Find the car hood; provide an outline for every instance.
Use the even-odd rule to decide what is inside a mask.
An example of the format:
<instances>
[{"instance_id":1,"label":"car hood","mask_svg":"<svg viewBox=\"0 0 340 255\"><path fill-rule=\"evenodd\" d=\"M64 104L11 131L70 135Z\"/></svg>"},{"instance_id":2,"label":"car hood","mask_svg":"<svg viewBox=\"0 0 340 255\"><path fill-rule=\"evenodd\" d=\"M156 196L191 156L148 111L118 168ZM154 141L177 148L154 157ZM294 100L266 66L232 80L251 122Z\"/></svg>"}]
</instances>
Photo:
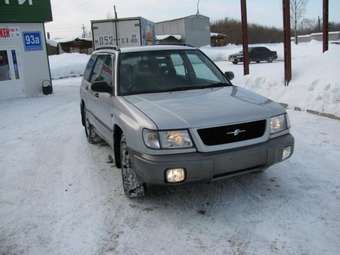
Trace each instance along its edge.
<instances>
[{"instance_id":1,"label":"car hood","mask_svg":"<svg viewBox=\"0 0 340 255\"><path fill-rule=\"evenodd\" d=\"M124 98L140 110L153 121L157 125L159 129L171 129L196 128L223 125L234 123L245 122L266 119L285 112L284 108L280 105L266 98L236 86L229 86L227 87L185 91L145 94L125 96Z\"/></svg>"}]
</instances>

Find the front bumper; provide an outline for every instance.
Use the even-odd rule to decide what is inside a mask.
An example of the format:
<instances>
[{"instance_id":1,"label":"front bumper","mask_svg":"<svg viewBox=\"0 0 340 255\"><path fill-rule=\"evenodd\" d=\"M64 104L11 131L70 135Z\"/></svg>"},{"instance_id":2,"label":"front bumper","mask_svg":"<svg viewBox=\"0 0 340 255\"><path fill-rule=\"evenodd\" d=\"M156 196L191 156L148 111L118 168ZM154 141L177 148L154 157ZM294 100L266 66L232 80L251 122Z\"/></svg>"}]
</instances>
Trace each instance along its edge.
<instances>
[{"instance_id":1,"label":"front bumper","mask_svg":"<svg viewBox=\"0 0 340 255\"><path fill-rule=\"evenodd\" d=\"M261 170L273 165L282 161L282 151L289 146L293 149L291 154L288 158L294 153L294 139L292 135L288 134L283 136L272 139L264 143L254 145L230 150L207 153L198 153L200 152L182 154L168 155L147 155L138 153L132 151L132 165L138 176L144 183L158 185L164 185L168 184L165 179L165 173L167 169L174 168L184 168L186 172L186 178L184 183L200 181L211 181L234 176Z\"/></svg>"}]
</instances>

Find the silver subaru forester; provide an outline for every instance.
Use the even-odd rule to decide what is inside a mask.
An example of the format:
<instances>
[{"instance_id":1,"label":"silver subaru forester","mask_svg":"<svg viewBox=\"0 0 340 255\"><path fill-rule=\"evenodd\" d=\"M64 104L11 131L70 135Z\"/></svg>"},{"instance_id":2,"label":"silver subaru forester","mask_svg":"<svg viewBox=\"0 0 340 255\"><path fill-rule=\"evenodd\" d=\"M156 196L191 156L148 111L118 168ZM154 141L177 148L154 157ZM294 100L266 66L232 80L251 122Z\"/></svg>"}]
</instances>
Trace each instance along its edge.
<instances>
[{"instance_id":1,"label":"silver subaru forester","mask_svg":"<svg viewBox=\"0 0 340 255\"><path fill-rule=\"evenodd\" d=\"M95 51L87 65L80 90L82 123L89 143L96 143L103 140L113 148L116 166L122 170L122 179L125 194L130 198L144 196L147 185L175 185L198 181L210 181L253 172L260 172L272 165L287 159L294 153L294 139L290 132L290 126L288 116L284 108L279 104L242 88L236 86L231 83L234 75L230 72L223 73L201 50L185 46L146 46L126 49L108 48Z\"/></svg>"}]
</instances>

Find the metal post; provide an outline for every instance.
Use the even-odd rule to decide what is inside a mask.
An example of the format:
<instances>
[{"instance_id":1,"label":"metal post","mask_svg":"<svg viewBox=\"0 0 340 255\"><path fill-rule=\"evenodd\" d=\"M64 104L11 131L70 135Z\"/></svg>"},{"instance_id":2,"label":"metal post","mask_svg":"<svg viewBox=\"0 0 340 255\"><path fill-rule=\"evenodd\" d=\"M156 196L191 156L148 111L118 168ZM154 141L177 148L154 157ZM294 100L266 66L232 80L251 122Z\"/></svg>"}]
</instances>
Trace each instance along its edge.
<instances>
[{"instance_id":1,"label":"metal post","mask_svg":"<svg viewBox=\"0 0 340 255\"><path fill-rule=\"evenodd\" d=\"M329 43L329 0L323 0L323 52L324 52L328 51Z\"/></svg>"},{"instance_id":2,"label":"metal post","mask_svg":"<svg viewBox=\"0 0 340 255\"><path fill-rule=\"evenodd\" d=\"M285 86L288 86L292 78L292 70L291 49L291 33L290 12L290 0L283 0L283 18L284 38L284 59L285 65L284 63L285 69Z\"/></svg>"},{"instance_id":3,"label":"metal post","mask_svg":"<svg viewBox=\"0 0 340 255\"><path fill-rule=\"evenodd\" d=\"M116 46L119 47L119 41L118 26L118 17L116 9L116 7L114 4L114 8L115 22L114 20L115 30L116 42Z\"/></svg>"},{"instance_id":4,"label":"metal post","mask_svg":"<svg viewBox=\"0 0 340 255\"><path fill-rule=\"evenodd\" d=\"M248 33L247 14L247 9L246 0L241 0L241 7L242 25L242 33L243 51L243 55L244 71L244 75L248 75L249 73L249 61L248 42Z\"/></svg>"}]
</instances>

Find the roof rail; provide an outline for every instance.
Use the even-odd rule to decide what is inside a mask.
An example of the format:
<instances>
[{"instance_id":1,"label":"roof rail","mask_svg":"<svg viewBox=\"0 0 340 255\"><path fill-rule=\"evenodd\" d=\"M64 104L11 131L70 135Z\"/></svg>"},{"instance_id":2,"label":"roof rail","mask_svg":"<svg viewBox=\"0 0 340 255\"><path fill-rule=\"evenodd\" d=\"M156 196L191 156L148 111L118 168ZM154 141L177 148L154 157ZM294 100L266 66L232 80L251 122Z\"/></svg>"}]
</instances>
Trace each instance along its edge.
<instances>
[{"instance_id":1,"label":"roof rail","mask_svg":"<svg viewBox=\"0 0 340 255\"><path fill-rule=\"evenodd\" d=\"M113 50L120 51L120 48L117 46L104 46L102 47L96 48L96 50L102 50L109 49Z\"/></svg>"},{"instance_id":2,"label":"roof rail","mask_svg":"<svg viewBox=\"0 0 340 255\"><path fill-rule=\"evenodd\" d=\"M161 43L155 44L158 46L185 46L194 48L198 48L194 46L189 44L183 43L163 43L165 44Z\"/></svg>"}]
</instances>

